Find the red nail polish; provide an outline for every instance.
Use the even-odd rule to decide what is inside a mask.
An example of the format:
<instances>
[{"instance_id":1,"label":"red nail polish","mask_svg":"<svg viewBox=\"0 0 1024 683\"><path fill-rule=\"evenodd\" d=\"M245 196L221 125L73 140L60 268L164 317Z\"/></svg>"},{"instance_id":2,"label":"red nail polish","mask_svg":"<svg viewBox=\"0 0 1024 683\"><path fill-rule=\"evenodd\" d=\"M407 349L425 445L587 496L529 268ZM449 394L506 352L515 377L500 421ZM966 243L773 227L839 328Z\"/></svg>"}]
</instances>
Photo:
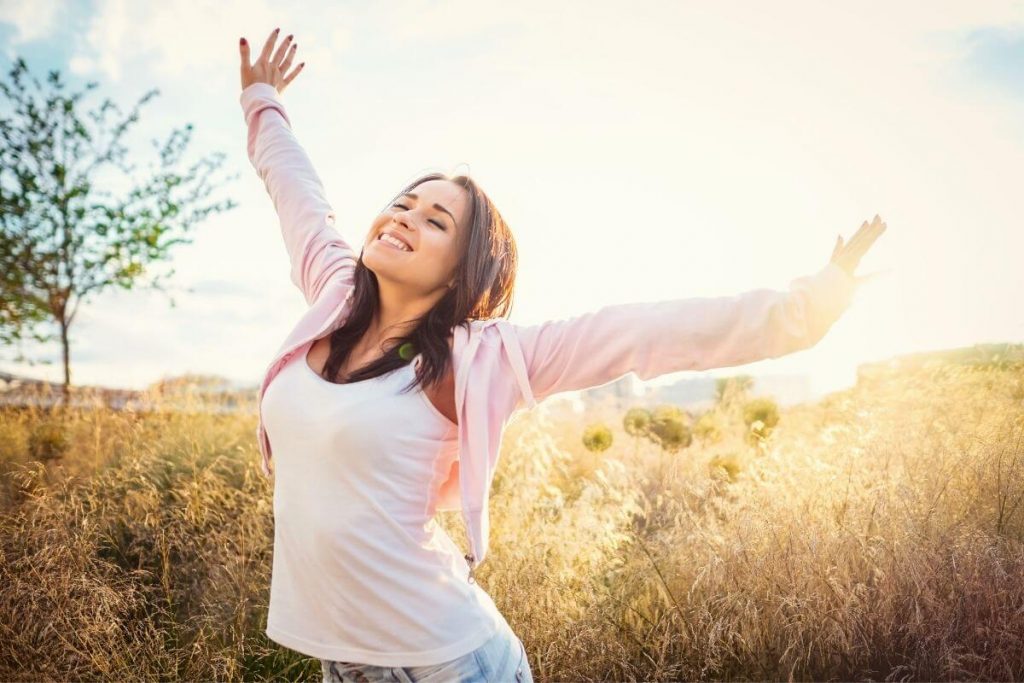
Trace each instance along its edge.
<instances>
[{"instance_id":1,"label":"red nail polish","mask_svg":"<svg viewBox=\"0 0 1024 683\"><path fill-rule=\"evenodd\" d=\"M246 40L244 37L240 39L240 45L244 45L246 44Z\"/></svg>"}]
</instances>

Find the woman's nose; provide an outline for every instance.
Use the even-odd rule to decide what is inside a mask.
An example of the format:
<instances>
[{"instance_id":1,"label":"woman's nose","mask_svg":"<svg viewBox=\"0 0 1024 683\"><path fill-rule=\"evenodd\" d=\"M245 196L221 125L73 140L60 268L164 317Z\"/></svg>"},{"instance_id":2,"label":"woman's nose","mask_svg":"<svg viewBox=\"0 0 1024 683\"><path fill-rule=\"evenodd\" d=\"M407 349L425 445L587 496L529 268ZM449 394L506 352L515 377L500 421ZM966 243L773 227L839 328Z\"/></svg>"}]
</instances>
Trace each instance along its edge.
<instances>
[{"instance_id":1,"label":"woman's nose","mask_svg":"<svg viewBox=\"0 0 1024 683\"><path fill-rule=\"evenodd\" d=\"M396 214L395 217L396 222L406 229L411 229L411 225L413 221L407 216L402 214Z\"/></svg>"}]
</instances>

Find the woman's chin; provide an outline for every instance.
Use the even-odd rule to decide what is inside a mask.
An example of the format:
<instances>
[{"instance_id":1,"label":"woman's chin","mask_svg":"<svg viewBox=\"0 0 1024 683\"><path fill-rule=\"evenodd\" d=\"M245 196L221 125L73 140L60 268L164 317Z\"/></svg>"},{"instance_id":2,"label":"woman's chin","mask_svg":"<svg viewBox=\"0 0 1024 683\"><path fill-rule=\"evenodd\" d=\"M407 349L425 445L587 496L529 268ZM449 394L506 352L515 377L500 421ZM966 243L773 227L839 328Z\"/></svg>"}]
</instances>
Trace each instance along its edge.
<instances>
[{"instance_id":1,"label":"woman's chin","mask_svg":"<svg viewBox=\"0 0 1024 683\"><path fill-rule=\"evenodd\" d=\"M396 270L396 263L386 255L383 256L377 253L377 247L365 250L363 256L363 262L366 267L378 276L385 275Z\"/></svg>"}]
</instances>

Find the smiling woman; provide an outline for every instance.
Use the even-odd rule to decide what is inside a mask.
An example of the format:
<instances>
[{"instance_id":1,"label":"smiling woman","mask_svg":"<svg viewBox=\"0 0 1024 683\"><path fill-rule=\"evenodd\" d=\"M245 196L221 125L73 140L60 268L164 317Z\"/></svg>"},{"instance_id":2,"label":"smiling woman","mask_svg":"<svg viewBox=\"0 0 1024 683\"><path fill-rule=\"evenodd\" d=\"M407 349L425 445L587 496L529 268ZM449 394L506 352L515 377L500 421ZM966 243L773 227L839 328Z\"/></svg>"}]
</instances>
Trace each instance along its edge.
<instances>
[{"instance_id":1,"label":"smiling woman","mask_svg":"<svg viewBox=\"0 0 1024 683\"><path fill-rule=\"evenodd\" d=\"M455 327L509 314L517 262L513 236L495 206L471 178L434 173L418 178L396 194L373 221L358 257L334 226L335 215L305 151L295 139L280 94L298 72L283 76L296 50L289 36L275 52L276 29L253 66L243 43L242 103L249 129L249 155L277 208L295 282L312 312L343 297L344 315L275 365L276 380L264 385L260 411L280 459L274 498L275 545L267 633L276 642L322 660L324 680L532 680L524 648L487 593L464 570L462 552L433 519L442 502L450 505L459 469L460 426L456 408L453 353Z\"/></svg>"}]
</instances>

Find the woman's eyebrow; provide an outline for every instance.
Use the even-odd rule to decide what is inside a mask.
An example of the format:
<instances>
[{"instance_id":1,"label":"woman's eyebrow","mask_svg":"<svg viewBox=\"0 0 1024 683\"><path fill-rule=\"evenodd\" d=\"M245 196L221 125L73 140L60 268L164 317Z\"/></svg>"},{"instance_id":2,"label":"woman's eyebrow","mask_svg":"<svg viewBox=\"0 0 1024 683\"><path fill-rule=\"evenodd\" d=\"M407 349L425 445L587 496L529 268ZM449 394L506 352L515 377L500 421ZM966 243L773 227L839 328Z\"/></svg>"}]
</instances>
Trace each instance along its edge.
<instances>
[{"instance_id":1,"label":"woman's eyebrow","mask_svg":"<svg viewBox=\"0 0 1024 683\"><path fill-rule=\"evenodd\" d=\"M447 214L451 217L453 224L457 226L457 222L454 216L446 208L436 202L433 206L435 208L442 211ZM418 195L411 192L407 192L401 196L408 196L414 199L418 199Z\"/></svg>"}]
</instances>

